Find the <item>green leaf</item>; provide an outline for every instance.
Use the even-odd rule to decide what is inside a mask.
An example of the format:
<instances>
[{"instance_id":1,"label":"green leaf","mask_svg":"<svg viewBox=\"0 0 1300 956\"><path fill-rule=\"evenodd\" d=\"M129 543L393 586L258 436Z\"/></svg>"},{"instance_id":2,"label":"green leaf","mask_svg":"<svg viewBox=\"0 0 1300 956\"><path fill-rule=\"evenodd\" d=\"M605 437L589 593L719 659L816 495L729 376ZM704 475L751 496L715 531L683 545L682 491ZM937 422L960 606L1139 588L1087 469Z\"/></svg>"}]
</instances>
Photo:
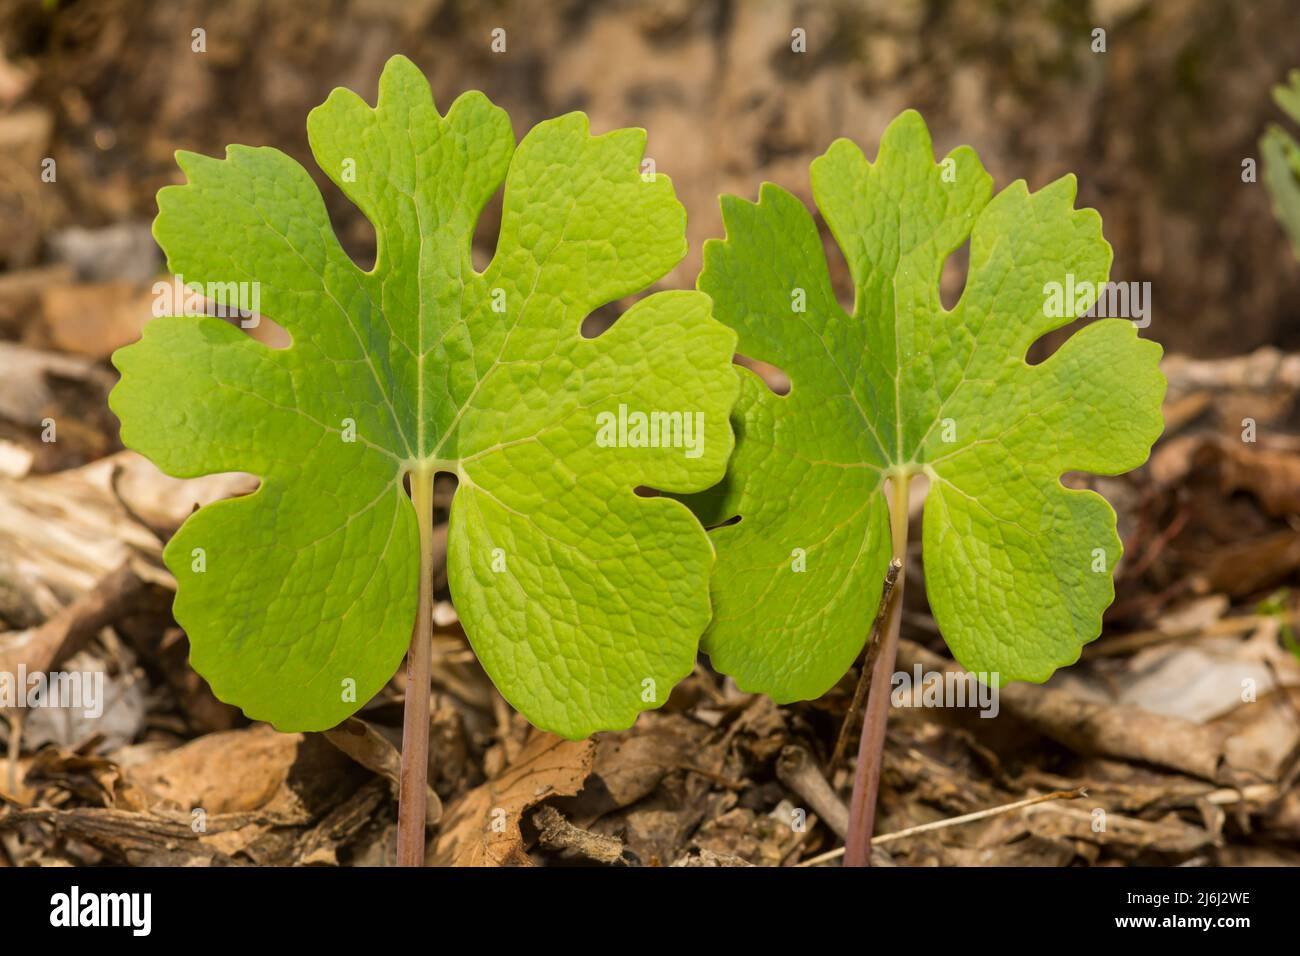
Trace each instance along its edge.
<instances>
[{"instance_id":1,"label":"green leaf","mask_svg":"<svg viewBox=\"0 0 1300 956\"><path fill-rule=\"evenodd\" d=\"M1296 123L1300 123L1300 70L1293 69L1288 72L1286 84L1279 84L1272 89L1272 96L1276 104Z\"/></svg>"},{"instance_id":2,"label":"green leaf","mask_svg":"<svg viewBox=\"0 0 1300 956\"><path fill-rule=\"evenodd\" d=\"M1290 134L1277 124L1270 124L1260 141L1263 178L1272 199L1275 215L1284 228L1291 242L1294 254L1300 259L1300 146ZM1288 75L1288 84L1275 86L1272 92L1274 101L1293 121L1300 122L1300 70L1291 70Z\"/></svg>"},{"instance_id":3,"label":"green leaf","mask_svg":"<svg viewBox=\"0 0 1300 956\"><path fill-rule=\"evenodd\" d=\"M720 479L733 443L727 418L737 390L731 363L735 334L711 319L706 295L667 291L639 301L604 334L589 340L579 330L591 310L646 288L685 255L685 216L667 177L640 175L645 132L626 128L593 138L581 113L542 122L516 146L507 115L475 91L439 115L423 74L406 58L394 57L383 71L376 108L340 88L308 117L309 144L321 168L374 224L379 252L373 270L363 271L341 250L316 186L301 165L275 149L231 146L224 160L178 153L188 184L162 189L154 231L172 271L192 283L258 282L261 311L289 331L292 347L270 350L218 318L168 317L150 323L140 341L113 356L123 378L110 397L126 442L175 476L246 470L263 479L256 494L204 507L186 522L164 552L180 586L174 609L192 644L192 662L220 697L287 731L335 726L378 691L394 673L411 638L419 585L419 531L404 479L427 489L438 471L454 473L459 482L450 515L448 570L453 599L475 652L506 698L537 726L571 737L628 725L692 669L699 635L709 620L710 541L685 506L673 499L638 497L638 485L679 492L703 489ZM703 416L702 447L603 447L597 441L598 416L620 407ZM480 211L505 180L503 221L495 256L482 274L471 265L471 239Z\"/></svg>"},{"instance_id":4,"label":"green leaf","mask_svg":"<svg viewBox=\"0 0 1300 956\"><path fill-rule=\"evenodd\" d=\"M788 396L778 396L746 369L736 413L737 448L722 486L692 502L708 525L741 516L711 532L719 554L713 581L715 618L702 643L716 666L746 690L766 692L780 702L820 696L843 675L865 643L892 550L885 482L922 473L931 481L923 519L925 579L934 616L956 658L969 669L1038 682L1077 659L1082 645L1099 634L1101 613L1113 598L1111 572L1121 552L1113 511L1100 496L1060 485L1066 470L1115 474L1140 465L1161 428L1160 346L1138 338L1132 322L1107 318L1087 325L1044 362L1030 367L1024 357L1032 342L1088 309L1070 301L1057 319L1044 314L1048 282L1105 282L1112 256L1095 211L1074 209L1075 181L1068 176L1033 194L1019 181L990 200L992 182L973 151L962 146L936 165L928 131L919 115L909 110L887 127L875 165L852 143L841 139L812 164L813 196L847 260L857 298L851 315L837 304L817 227L804 205L778 186L764 184L758 204L723 197L727 240L707 242L698 286L713 298L715 315L740 333L740 353L780 366L793 382ZM963 296L951 312L940 304L939 281L943 262L969 238L970 264Z\"/></svg>"}]
</instances>

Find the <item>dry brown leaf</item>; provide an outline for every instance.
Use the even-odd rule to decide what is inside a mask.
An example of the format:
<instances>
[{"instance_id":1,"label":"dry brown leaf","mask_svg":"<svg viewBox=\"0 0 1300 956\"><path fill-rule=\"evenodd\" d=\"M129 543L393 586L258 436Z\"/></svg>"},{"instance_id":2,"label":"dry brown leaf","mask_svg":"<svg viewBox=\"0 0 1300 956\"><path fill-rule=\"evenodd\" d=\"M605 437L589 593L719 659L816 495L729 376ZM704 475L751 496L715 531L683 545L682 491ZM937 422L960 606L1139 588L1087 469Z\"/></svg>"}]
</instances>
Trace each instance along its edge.
<instances>
[{"instance_id":1,"label":"dry brown leaf","mask_svg":"<svg viewBox=\"0 0 1300 956\"><path fill-rule=\"evenodd\" d=\"M1300 452L1262 444L1249 444L1228 440L1217 442L1220 487L1225 494L1240 490L1248 491L1258 499L1268 513L1276 517L1300 513Z\"/></svg>"},{"instance_id":2,"label":"dry brown leaf","mask_svg":"<svg viewBox=\"0 0 1300 956\"><path fill-rule=\"evenodd\" d=\"M0 342L0 418L27 428L41 428L46 417L53 416L56 410L55 398L50 382L57 379L85 384L92 393L102 398L106 396L114 381L113 376L96 363L82 357L35 349L7 342Z\"/></svg>"},{"instance_id":3,"label":"dry brown leaf","mask_svg":"<svg viewBox=\"0 0 1300 956\"><path fill-rule=\"evenodd\" d=\"M737 807L705 822L692 838L691 847L703 851L707 850L721 857L737 857L755 865L766 866L778 866L802 842L803 833L774 815L757 813L751 809Z\"/></svg>"},{"instance_id":4,"label":"dry brown leaf","mask_svg":"<svg viewBox=\"0 0 1300 956\"><path fill-rule=\"evenodd\" d=\"M247 475L223 474L185 480L170 478L134 452L123 452L99 460L90 465L53 474L14 479L0 475L0 571L24 593L44 618L94 588L103 577L137 554L160 562L162 545L152 527L166 533L178 526L197 506L254 489L258 480ZM170 577L161 571L160 582Z\"/></svg>"},{"instance_id":5,"label":"dry brown leaf","mask_svg":"<svg viewBox=\"0 0 1300 956\"><path fill-rule=\"evenodd\" d=\"M154 297L149 287L128 281L117 280L108 282L54 286L45 290L41 297L42 314L51 345L59 351L97 360L107 359L115 350L138 339L145 324L152 318L151 303Z\"/></svg>"},{"instance_id":6,"label":"dry brown leaf","mask_svg":"<svg viewBox=\"0 0 1300 956\"><path fill-rule=\"evenodd\" d=\"M1254 537L1222 546L1204 557L1200 573L1209 589L1225 592L1234 597L1245 597L1279 583L1300 568L1300 536L1289 528L1259 537Z\"/></svg>"},{"instance_id":7,"label":"dry brown leaf","mask_svg":"<svg viewBox=\"0 0 1300 956\"><path fill-rule=\"evenodd\" d=\"M529 865L520 825L525 811L550 797L574 795L581 790L592 769L596 746L592 740L571 741L549 734L537 732L533 734L515 759L495 778L472 790L450 807L441 831L427 861L430 865L485 866Z\"/></svg>"},{"instance_id":8,"label":"dry brown leaf","mask_svg":"<svg viewBox=\"0 0 1300 956\"><path fill-rule=\"evenodd\" d=\"M98 806L112 806L121 770L112 760L50 746L38 751L27 770L23 783L27 787L38 790L53 787L73 795L82 800Z\"/></svg>"},{"instance_id":9,"label":"dry brown leaf","mask_svg":"<svg viewBox=\"0 0 1300 956\"><path fill-rule=\"evenodd\" d=\"M42 160L49 156L50 138L55 125L54 114L48 109L28 106L0 115L0 163L6 172L0 179L0 210L5 226L0 233L0 260L12 267L26 267L35 261L47 228L65 208L58 190L52 190L41 180Z\"/></svg>"},{"instance_id":10,"label":"dry brown leaf","mask_svg":"<svg viewBox=\"0 0 1300 956\"><path fill-rule=\"evenodd\" d=\"M282 734L265 724L247 728L205 735L140 766L131 767L126 774L127 781L148 796L150 809L190 810L201 807L210 816L253 811L281 822L307 822L322 808L338 801L340 784L351 781L355 768L347 757L318 737L300 734Z\"/></svg>"},{"instance_id":11,"label":"dry brown leaf","mask_svg":"<svg viewBox=\"0 0 1300 956\"><path fill-rule=\"evenodd\" d=\"M679 715L657 715L640 721L636 727L624 733L598 735L592 779L599 781L600 787L590 787L583 793L581 818L589 821L606 812L631 805L651 793L668 772L691 763L707 730L699 724Z\"/></svg>"}]
</instances>

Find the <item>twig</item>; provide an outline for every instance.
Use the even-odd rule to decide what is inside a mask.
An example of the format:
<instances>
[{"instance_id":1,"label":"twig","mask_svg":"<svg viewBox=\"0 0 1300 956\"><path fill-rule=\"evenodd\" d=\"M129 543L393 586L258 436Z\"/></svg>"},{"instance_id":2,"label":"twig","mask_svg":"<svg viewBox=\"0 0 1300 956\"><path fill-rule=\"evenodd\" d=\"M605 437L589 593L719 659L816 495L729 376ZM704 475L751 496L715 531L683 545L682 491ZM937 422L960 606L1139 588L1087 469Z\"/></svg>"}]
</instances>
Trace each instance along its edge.
<instances>
[{"instance_id":1,"label":"twig","mask_svg":"<svg viewBox=\"0 0 1300 956\"><path fill-rule=\"evenodd\" d=\"M1148 711L1134 706L1082 698L1059 688L1018 682L1001 685L998 696L1001 713L1081 755L1105 757L1171 769L1196 778L1222 784L1233 783L1238 759L1226 743L1231 734L1224 728ZM911 641L899 641L900 670L907 671L919 664L925 670L962 673L960 666Z\"/></svg>"},{"instance_id":2,"label":"twig","mask_svg":"<svg viewBox=\"0 0 1300 956\"><path fill-rule=\"evenodd\" d=\"M981 820L1048 801L1077 799L1087 795L1086 789L1081 787L1073 790L1062 790L955 817L915 826L875 837L870 842L875 846L895 841L921 833L934 831ZM801 862L796 866L805 867L813 866L836 859L845 854L845 848L841 847Z\"/></svg>"},{"instance_id":3,"label":"twig","mask_svg":"<svg viewBox=\"0 0 1300 956\"><path fill-rule=\"evenodd\" d=\"M401 775L400 752L389 739L364 720L353 716L335 727L323 732L323 736L338 749L358 764L388 781L391 786L400 791ZM426 824L431 827L440 821L443 809L440 799L432 787L427 787L426 802Z\"/></svg>"},{"instance_id":4,"label":"twig","mask_svg":"<svg viewBox=\"0 0 1300 956\"><path fill-rule=\"evenodd\" d=\"M895 584L903 568L902 562L896 557L891 560L886 572L877 614L870 633L860 674L851 703L845 715L827 770L828 775L833 773L842 760L858 715L866 698L875 661L878 655L883 624Z\"/></svg>"},{"instance_id":5,"label":"twig","mask_svg":"<svg viewBox=\"0 0 1300 956\"><path fill-rule=\"evenodd\" d=\"M790 745L783 748L776 763L776 773L779 780L790 790L801 798L827 825L835 833L842 838L846 837L848 826L848 810L817 766L809 752L801 746Z\"/></svg>"},{"instance_id":6,"label":"twig","mask_svg":"<svg viewBox=\"0 0 1300 956\"><path fill-rule=\"evenodd\" d=\"M1084 652L1085 657L1116 656L1131 653L1157 644L1186 638L1189 632L1181 630L1161 630L1157 628L1130 632L1126 634L1101 638L1085 647ZM1197 637L1242 634L1253 630L1270 618L1294 625L1300 624L1300 611L1287 614L1262 614L1250 613L1224 617L1207 625L1194 629Z\"/></svg>"},{"instance_id":7,"label":"twig","mask_svg":"<svg viewBox=\"0 0 1300 956\"><path fill-rule=\"evenodd\" d=\"M1204 795L1203 799L1210 804L1216 806L1227 806L1242 803L1271 803L1280 797L1281 791L1277 785L1271 784L1256 784L1238 788L1222 788L1214 790Z\"/></svg>"},{"instance_id":8,"label":"twig","mask_svg":"<svg viewBox=\"0 0 1300 956\"><path fill-rule=\"evenodd\" d=\"M119 620L123 615L135 611L148 594L150 586L137 572L131 560L127 560L96 583L94 587L39 626L27 632L0 653L0 670L16 672L21 663L29 673L51 670L83 648L102 628Z\"/></svg>"},{"instance_id":9,"label":"twig","mask_svg":"<svg viewBox=\"0 0 1300 956\"><path fill-rule=\"evenodd\" d=\"M575 826L553 807L543 806L532 814L533 823L538 827L540 844L551 849L572 851L590 860L611 865L623 862L624 845L618 838L593 833Z\"/></svg>"},{"instance_id":10,"label":"twig","mask_svg":"<svg viewBox=\"0 0 1300 956\"><path fill-rule=\"evenodd\" d=\"M1164 642L1185 639L1190 635L1182 629L1175 630L1150 628L1113 636L1104 636L1083 648L1084 657L1099 657L1127 655ZM1225 617L1195 630L1196 636L1202 636L1245 633L1256 628L1264 616L1248 615Z\"/></svg>"}]
</instances>

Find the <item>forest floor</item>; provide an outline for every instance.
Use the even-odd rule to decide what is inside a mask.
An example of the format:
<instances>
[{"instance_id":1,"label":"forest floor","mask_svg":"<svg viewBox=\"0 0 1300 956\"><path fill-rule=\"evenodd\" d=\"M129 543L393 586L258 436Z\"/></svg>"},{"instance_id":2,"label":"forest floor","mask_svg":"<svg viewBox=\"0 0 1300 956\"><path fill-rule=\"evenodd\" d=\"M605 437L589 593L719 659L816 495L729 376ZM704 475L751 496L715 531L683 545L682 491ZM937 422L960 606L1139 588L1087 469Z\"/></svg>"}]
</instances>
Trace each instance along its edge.
<instances>
[{"instance_id":1,"label":"forest floor","mask_svg":"<svg viewBox=\"0 0 1300 956\"><path fill-rule=\"evenodd\" d=\"M115 379L108 354L138 336L163 265L148 230L154 190L177 177L170 151L179 146L215 153L227 142L276 143L305 159L302 120L321 95L301 77L339 64L372 78L416 13L371 14L354 32L292 17L259 32L251 5L231 4L208 19L212 61L203 73L187 55L138 57L140 33L189 35L194 2L129 13L127 4L73 5L54 37L16 13L0 53L0 149L5 169L36 169L52 153L64 184L55 201L36 178L0 180L0 329L0 672L102 672L107 702L101 715L46 709L0 711L0 865L379 865L393 860L403 675L340 727L326 733L280 734L219 701L189 665L186 639L170 614L175 583L161 563L161 546L197 505L254 489L250 475L173 480L122 446L105 398ZM1116 509L1125 551L1101 637L1046 684L1004 687L995 717L970 707L896 706L890 719L881 786L876 862L888 865L1300 865L1300 356L1261 344L1294 345L1295 267L1261 196L1228 210L1162 208L1187 192L1132 184L1099 168L1093 176L1111 240L1169 291L1162 316L1206 314L1205 324L1168 323L1166 430L1147 465L1128 475L1071 482L1101 491ZM476 662L440 579L431 704L429 861L437 864L658 866L835 865L846 826L850 767L831 760L859 676L854 669L823 699L784 706L740 692L702 660L661 710L644 714L632 729L575 743L537 732L507 706ZM913 44L919 23L895 23L873 34L872 56L806 75L779 71L750 48L767 22L743 5L724 18L699 22L692 4L536 25L545 36L570 27L586 40L574 56L512 68L494 95L521 118L579 105L609 129L633 98L672 145L661 152L692 214L692 248L716 232L716 192L725 186L750 195L763 177L792 182L837 129L880 128L896 106L961 100L996 87L989 75L954 70L953 91L916 75L948 34ZM1051 111L1051 86L1036 101L1011 103L1047 133L1017 140L1003 115L981 119L999 184L1031 172L1037 188L1059 161L1110 163L1085 149L1098 133L1081 120L1112 102L1104 87L1090 87L1086 107ZM952 662L926 605L919 545L910 556L898 671L941 670ZM676 76L714 77L709 116L729 111L739 132L721 143L694 134L704 106L670 96ZM466 35L485 25L433 3L396 6L427 12L429 34ZM447 43L429 48L486 89L496 65ZM1141 2L1122 4L1152 39L1150 58L1181 34ZM331 211L351 252L366 255L366 224L332 198ZM1230 268L1206 264L1214 250L1185 239L1203 221L1219 222ZM660 65L644 76L600 53L626 47ZM245 72L234 35L260 47L259 68ZM1228 287L1243 288L1240 330L1227 310ZM872 106L835 92L873 83ZM1215 126L1205 136L1253 138L1257 133ZM1176 109L1149 123L1190 126ZM691 285L695 257L668 284ZM439 486L437 504L444 522L452 489ZM1245 353L1213 359L1235 342Z\"/></svg>"}]
</instances>

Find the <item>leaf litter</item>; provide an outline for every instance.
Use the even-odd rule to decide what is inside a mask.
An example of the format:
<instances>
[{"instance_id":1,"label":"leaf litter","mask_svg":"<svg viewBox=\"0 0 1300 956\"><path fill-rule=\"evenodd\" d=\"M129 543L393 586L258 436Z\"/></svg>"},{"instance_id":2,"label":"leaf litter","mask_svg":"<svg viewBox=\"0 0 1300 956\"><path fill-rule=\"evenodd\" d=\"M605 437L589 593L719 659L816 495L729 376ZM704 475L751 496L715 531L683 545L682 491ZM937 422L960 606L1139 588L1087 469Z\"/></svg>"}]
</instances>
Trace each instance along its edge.
<instances>
[{"instance_id":1,"label":"leaf litter","mask_svg":"<svg viewBox=\"0 0 1300 956\"><path fill-rule=\"evenodd\" d=\"M1062 789L1087 788L1085 800L1051 802L963 826L928 831L886 846L896 864L1112 865L1116 863L1244 864L1300 862L1300 788L1296 788L1297 666L1285 638L1300 628L1298 521L1283 478L1297 461L1300 356L1265 350L1222 361L1165 356L1167 432L1144 469L1116 479L1087 479L1114 504L1126 553L1100 639L1043 690L1061 694L1053 702L1007 707L991 721L933 708L896 713L886 745L879 832L894 832ZM142 671L146 712L130 744L96 732L35 747L14 739L12 710L0 724L0 865L119 863L379 865L391 860L395 805L382 759L355 760L318 733L276 735L219 703L188 664L185 638L169 612L172 583L160 560L162 543L198 504L251 491L247 477L177 480L103 438L114 430L100 415L107 384L92 364L39 360L40 380L23 385L0 375L0 466L0 659L35 662L32 634L45 628L39 653L61 663L68 638L117 676ZM663 709L566 757L550 770L561 783L522 813L509 861L542 865L737 865L810 860L837 846L834 802L848 799L846 771L825 767L857 677L852 671L820 700L782 706L742 692L703 665L681 683ZM458 804L464 821L480 787L507 784L528 755L532 733L505 705L472 655L458 618L447 612L435 633L429 778L445 809L429 837L438 842ZM1216 660L1206 694L1218 705L1173 713L1141 691L1150 674L1177 674ZM1178 730L1157 754L1139 738L1152 724L1101 721L1071 733L1070 708L1122 701ZM4 286L6 323L52 355L60 333L14 284ZM904 651L947 659L920 589L913 587L903 617ZM390 741L399 727L404 681L398 674L357 717ZM617 861L603 864L542 834L559 826L549 809L578 831L624 847ZM1243 416L1258 420L1262 445L1282 463L1253 471L1221 439L1239 433ZM56 447L40 442L37 412L78 424ZM791 808L805 810L804 832L766 823ZM1244 700L1236 668L1255 679L1255 700ZM42 272L40 283L81 281L56 271ZM206 833L192 828L199 803L206 806ZM1093 827L1097 808L1106 810L1106 830Z\"/></svg>"}]
</instances>

